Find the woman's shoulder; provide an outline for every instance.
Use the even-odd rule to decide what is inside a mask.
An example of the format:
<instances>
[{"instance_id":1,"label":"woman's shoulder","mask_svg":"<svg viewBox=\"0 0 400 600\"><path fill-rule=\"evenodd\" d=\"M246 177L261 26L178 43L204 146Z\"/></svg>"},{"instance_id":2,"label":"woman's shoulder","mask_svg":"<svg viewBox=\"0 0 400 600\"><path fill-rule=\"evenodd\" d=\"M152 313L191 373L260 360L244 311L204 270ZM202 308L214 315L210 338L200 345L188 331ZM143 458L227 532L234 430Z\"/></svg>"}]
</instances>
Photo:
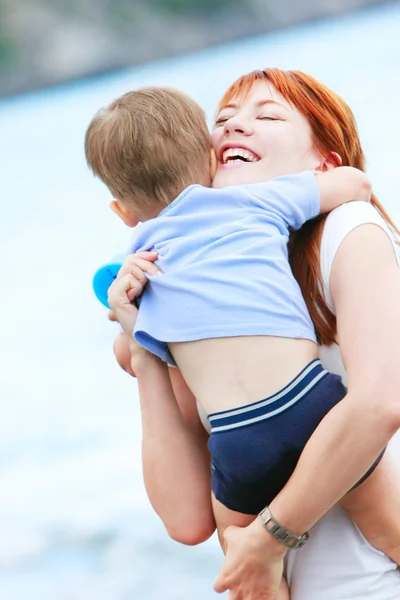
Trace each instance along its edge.
<instances>
[{"instance_id":1,"label":"woman's shoulder","mask_svg":"<svg viewBox=\"0 0 400 600\"><path fill-rule=\"evenodd\" d=\"M389 236L395 248L395 246L393 238L387 224L376 208L372 204L362 201L354 201L342 205L331 212L326 219L321 241L320 255L321 272L325 290L329 298L329 282L330 274L334 258L341 244L348 234L357 227L366 224L374 224L382 228Z\"/></svg>"},{"instance_id":2,"label":"woman's shoulder","mask_svg":"<svg viewBox=\"0 0 400 600\"><path fill-rule=\"evenodd\" d=\"M352 201L342 205L330 212L326 220L324 229L323 238L331 237L335 237L339 238L348 234L351 230L360 225L370 223L374 223L389 231L387 224L373 204L363 201Z\"/></svg>"}]
</instances>

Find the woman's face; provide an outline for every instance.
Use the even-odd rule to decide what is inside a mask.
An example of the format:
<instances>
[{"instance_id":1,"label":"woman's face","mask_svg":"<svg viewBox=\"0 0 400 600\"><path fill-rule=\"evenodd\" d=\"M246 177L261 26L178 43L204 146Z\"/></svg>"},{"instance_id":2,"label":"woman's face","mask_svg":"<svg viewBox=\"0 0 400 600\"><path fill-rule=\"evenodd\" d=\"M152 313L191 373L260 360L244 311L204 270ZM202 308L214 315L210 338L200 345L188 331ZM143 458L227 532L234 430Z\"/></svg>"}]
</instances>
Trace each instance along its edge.
<instances>
[{"instance_id":1,"label":"woman's face","mask_svg":"<svg viewBox=\"0 0 400 600\"><path fill-rule=\"evenodd\" d=\"M262 81L256 81L247 97L234 99L219 111L212 137L212 142L217 158L217 169L212 187L220 188L226 186L264 181L278 176L297 173L318 168L323 162L323 157L314 146L310 126L306 118L295 108L290 105L275 89L272 85Z\"/></svg>"}]
</instances>

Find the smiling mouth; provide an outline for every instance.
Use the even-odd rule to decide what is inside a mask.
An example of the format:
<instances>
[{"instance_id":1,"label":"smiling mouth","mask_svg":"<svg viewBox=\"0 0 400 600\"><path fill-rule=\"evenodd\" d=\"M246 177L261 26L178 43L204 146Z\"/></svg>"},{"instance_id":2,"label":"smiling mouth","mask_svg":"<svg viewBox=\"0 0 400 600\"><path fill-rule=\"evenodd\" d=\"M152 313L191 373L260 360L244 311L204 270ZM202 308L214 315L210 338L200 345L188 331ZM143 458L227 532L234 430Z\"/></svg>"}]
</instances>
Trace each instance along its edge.
<instances>
[{"instance_id":1,"label":"smiling mouth","mask_svg":"<svg viewBox=\"0 0 400 600\"><path fill-rule=\"evenodd\" d=\"M252 163L260 161L259 157L249 150L242 148L238 147L236 148L229 148L225 150L222 154L222 165L235 164Z\"/></svg>"}]
</instances>

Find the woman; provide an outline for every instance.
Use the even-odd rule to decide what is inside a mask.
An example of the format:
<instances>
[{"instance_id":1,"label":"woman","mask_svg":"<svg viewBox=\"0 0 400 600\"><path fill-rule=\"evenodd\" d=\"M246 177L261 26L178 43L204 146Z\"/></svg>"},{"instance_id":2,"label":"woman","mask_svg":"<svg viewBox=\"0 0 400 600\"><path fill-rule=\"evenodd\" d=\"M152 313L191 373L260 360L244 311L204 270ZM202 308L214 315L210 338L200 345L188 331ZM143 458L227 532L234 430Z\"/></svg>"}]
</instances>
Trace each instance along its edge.
<instances>
[{"instance_id":1,"label":"woman","mask_svg":"<svg viewBox=\"0 0 400 600\"><path fill-rule=\"evenodd\" d=\"M400 319L395 298L400 291L400 275L393 246L384 222L372 208L353 203L338 209L330 217L309 223L292 242L292 263L322 344L332 343L337 337L349 378L349 390L346 397L322 422L310 440L290 481L270 505L271 514L287 528L299 536L315 524L366 472L400 425L400 405L396 397L400 382L398 371L397 341L400 333ZM194 399L177 372L171 373L174 395L166 368L155 359L132 346L132 365L138 378L143 416L143 455L145 480L149 497L172 537L184 543L198 543L211 535L215 526L210 502L209 459L204 432L200 426ZM234 138L236 144L252 149L253 135L251 119L244 119L241 107L255 81L263 79L287 105L293 107L306 117L312 132L315 147L330 161L363 168L363 157L351 110L337 96L313 79L301 73L270 69L242 77L229 88L221 102L224 113L223 135L212 134L217 158L222 144ZM312 557L312 546L324 539L323 520L302 551L288 559L288 575L293 600L311 600L319 598L373 598L387 600L400 596L400 580L393 565L366 545L343 514L332 512L328 518L334 521L338 556L344 556L349 535L356 547L341 564L332 565L328 586L324 588L324 580L307 576L307 555ZM230 528L224 533L228 546L226 561L215 585L216 591L231 590L231 599L274 598L287 548L267 533L257 520L244 529ZM354 585L367 567L361 558L359 568L349 576L349 565L354 566L361 547L382 580ZM285 159L278 142L271 157L266 151L260 158L266 162ZM336 372L340 354L336 348L324 363L327 368ZM226 172L220 163L216 176L216 185L227 185ZM244 164L238 177L230 183L246 183L246 168ZM299 578L296 563L302 563L302 573ZM265 135L274 135L270 122ZM385 220L394 228L388 217L378 205ZM232 520L225 525L235 525L235 514L232 510ZM279 114L269 120L282 120Z\"/></svg>"}]
</instances>

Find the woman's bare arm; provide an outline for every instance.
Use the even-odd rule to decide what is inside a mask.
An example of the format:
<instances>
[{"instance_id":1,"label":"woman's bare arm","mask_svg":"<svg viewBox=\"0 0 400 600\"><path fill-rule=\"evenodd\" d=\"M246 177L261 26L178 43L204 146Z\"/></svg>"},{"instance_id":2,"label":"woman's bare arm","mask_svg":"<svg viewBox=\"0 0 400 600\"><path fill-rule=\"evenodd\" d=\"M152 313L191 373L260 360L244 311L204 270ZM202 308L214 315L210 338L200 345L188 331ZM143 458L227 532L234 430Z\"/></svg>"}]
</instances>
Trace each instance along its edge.
<instances>
[{"instance_id":1,"label":"woman's bare arm","mask_svg":"<svg viewBox=\"0 0 400 600\"><path fill-rule=\"evenodd\" d=\"M211 502L210 469L210 458L207 447L207 435L200 422L195 399L178 371L172 369L170 374L166 365L135 342L131 336L138 310L131 302L143 289L147 281L145 273L153 274L158 267L144 258L149 252L128 256L108 292L109 302L113 312L112 317L119 321L125 332L116 338L114 349L118 363L128 373L137 377L141 404L143 436L142 449L144 480L149 498L155 510L161 518L170 536L179 542L194 545L208 539L215 529Z\"/></svg>"},{"instance_id":2,"label":"woman's bare arm","mask_svg":"<svg viewBox=\"0 0 400 600\"><path fill-rule=\"evenodd\" d=\"M400 426L400 272L391 243L386 233L377 225L365 224L352 231L342 243L334 260L330 281L331 293L337 315L338 339L348 378L348 395L324 419L310 439L288 484L271 504L272 514L294 532L301 533L309 528L361 478Z\"/></svg>"},{"instance_id":3,"label":"woman's bare arm","mask_svg":"<svg viewBox=\"0 0 400 600\"><path fill-rule=\"evenodd\" d=\"M154 356L148 356L143 363L134 365L139 387L142 416L143 437L142 448L144 480L147 492L153 507L162 520L170 536L177 541L191 545L201 543L210 537L216 528L211 504L210 461L207 445L208 437L199 419L195 399L177 369L169 369Z\"/></svg>"},{"instance_id":4,"label":"woman's bare arm","mask_svg":"<svg viewBox=\"0 0 400 600\"><path fill-rule=\"evenodd\" d=\"M351 232L342 243L334 260L330 283L337 316L339 343L349 379L349 390L346 396L322 421L308 442L290 480L270 505L271 513L276 520L294 533L301 535L323 516L364 474L393 435L400 428L400 273L391 243L386 233L376 225L361 225ZM228 589L239 590L245 598L262 597L267 600L275 598L283 569L283 556L288 550L283 544L265 531L258 518L246 528L227 527L224 536L229 550L213 588L220 594Z\"/></svg>"}]
</instances>

